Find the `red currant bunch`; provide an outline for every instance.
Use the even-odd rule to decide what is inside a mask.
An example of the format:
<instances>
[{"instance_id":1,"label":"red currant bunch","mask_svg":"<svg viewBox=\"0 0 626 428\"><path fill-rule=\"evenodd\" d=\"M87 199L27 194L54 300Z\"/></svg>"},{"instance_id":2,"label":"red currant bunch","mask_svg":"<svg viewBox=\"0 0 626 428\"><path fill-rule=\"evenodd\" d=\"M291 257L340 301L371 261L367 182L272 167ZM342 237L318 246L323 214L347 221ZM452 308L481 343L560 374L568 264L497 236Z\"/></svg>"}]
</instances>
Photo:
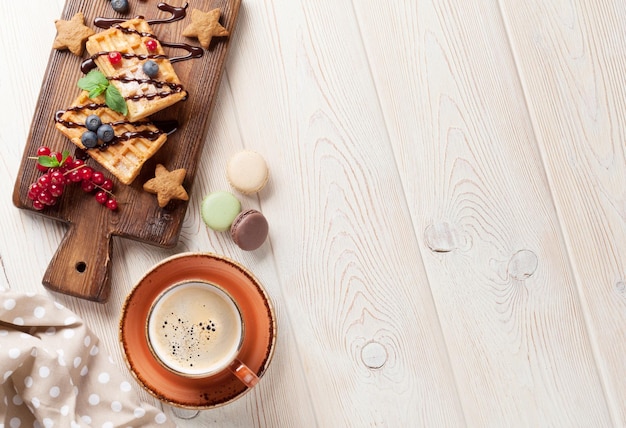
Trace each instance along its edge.
<instances>
[{"instance_id":1,"label":"red currant bunch","mask_svg":"<svg viewBox=\"0 0 626 428\"><path fill-rule=\"evenodd\" d=\"M55 205L67 186L72 183L79 183L84 191L90 193L96 190L95 195L96 201L113 211L117 209L118 205L112 193L113 183L111 179L105 177L103 173L88 166L80 159L73 159L66 150L62 153L52 151L47 147L40 147L37 151L37 169L43 173L35 182L31 184L27 195L36 210L42 210L49 206Z\"/></svg>"}]
</instances>

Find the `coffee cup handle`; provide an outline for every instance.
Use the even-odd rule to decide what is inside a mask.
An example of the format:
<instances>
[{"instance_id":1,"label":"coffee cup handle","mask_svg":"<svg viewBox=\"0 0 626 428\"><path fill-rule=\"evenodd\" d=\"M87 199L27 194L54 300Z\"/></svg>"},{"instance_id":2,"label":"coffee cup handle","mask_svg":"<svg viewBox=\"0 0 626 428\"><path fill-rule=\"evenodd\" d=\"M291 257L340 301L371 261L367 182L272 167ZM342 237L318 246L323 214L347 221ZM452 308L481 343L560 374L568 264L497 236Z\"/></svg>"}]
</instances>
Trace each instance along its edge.
<instances>
[{"instance_id":1,"label":"coffee cup handle","mask_svg":"<svg viewBox=\"0 0 626 428\"><path fill-rule=\"evenodd\" d=\"M254 387L259 381L259 377L247 366L242 362L238 360L234 360L229 367L230 371L245 385L250 388Z\"/></svg>"}]
</instances>

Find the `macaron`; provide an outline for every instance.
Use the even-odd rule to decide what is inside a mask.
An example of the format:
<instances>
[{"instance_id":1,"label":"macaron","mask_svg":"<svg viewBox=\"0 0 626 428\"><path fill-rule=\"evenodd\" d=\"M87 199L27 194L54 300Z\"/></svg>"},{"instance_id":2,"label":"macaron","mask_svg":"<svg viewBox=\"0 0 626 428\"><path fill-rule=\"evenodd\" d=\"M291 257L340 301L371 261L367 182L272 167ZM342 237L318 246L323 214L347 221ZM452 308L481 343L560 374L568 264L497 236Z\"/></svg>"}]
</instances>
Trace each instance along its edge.
<instances>
[{"instance_id":1,"label":"macaron","mask_svg":"<svg viewBox=\"0 0 626 428\"><path fill-rule=\"evenodd\" d=\"M203 200L201 204L201 215L203 220L208 227L216 231L222 232L228 230L237 216L241 211L241 205L239 200L232 193L225 191L219 191L208 194Z\"/></svg>"},{"instance_id":2,"label":"macaron","mask_svg":"<svg viewBox=\"0 0 626 428\"><path fill-rule=\"evenodd\" d=\"M233 222L230 230L231 236L234 242L242 249L246 251L253 251L260 247L264 242L268 236L269 226L265 217L261 212L251 209L240 213Z\"/></svg>"},{"instance_id":3,"label":"macaron","mask_svg":"<svg viewBox=\"0 0 626 428\"><path fill-rule=\"evenodd\" d=\"M226 172L227 179L229 183L234 189L243 194L248 195L253 194L261 190L266 184L269 178L269 169L265 160L259 153L249 150L243 150L232 156L227 163Z\"/></svg>"}]
</instances>

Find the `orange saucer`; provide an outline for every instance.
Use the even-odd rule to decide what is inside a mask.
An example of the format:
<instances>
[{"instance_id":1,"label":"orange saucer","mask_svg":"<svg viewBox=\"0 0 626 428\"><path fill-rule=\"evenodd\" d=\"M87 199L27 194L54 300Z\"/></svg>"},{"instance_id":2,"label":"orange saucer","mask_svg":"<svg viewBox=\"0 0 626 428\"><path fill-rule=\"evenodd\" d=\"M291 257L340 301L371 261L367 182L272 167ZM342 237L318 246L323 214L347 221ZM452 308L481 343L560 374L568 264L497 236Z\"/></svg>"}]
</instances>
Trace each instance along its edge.
<instances>
[{"instance_id":1,"label":"orange saucer","mask_svg":"<svg viewBox=\"0 0 626 428\"><path fill-rule=\"evenodd\" d=\"M238 358L242 361L260 377L264 374L272 358L276 339L276 322L273 307L265 290L255 277L245 268L232 260L210 253L183 253L166 259L156 265L143 277L127 297L123 307L120 323L120 338L127 365L138 382L155 397L174 406L197 409L207 409L227 404L250 390L229 371L225 370L209 378L193 379L182 377L167 370L152 355L146 337L146 324L150 308L157 296L168 287L179 282L194 280L211 282L220 286L233 296L241 310L245 327L244 343Z\"/></svg>"}]
</instances>

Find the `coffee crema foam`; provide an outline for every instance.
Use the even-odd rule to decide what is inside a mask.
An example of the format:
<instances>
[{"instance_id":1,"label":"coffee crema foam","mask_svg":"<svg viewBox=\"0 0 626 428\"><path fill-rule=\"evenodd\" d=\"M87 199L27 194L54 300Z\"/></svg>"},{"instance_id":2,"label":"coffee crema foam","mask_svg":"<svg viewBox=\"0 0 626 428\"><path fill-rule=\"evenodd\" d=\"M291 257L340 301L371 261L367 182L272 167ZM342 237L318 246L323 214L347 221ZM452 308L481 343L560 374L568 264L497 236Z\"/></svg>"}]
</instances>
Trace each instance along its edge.
<instances>
[{"instance_id":1,"label":"coffee crema foam","mask_svg":"<svg viewBox=\"0 0 626 428\"><path fill-rule=\"evenodd\" d=\"M191 376L210 375L222 370L235 358L241 344L243 333L243 327L240 313L235 303L223 290L209 283L197 282L189 282L176 285L163 293L153 306L148 319L148 340L154 354L165 366L178 373Z\"/></svg>"}]
</instances>

